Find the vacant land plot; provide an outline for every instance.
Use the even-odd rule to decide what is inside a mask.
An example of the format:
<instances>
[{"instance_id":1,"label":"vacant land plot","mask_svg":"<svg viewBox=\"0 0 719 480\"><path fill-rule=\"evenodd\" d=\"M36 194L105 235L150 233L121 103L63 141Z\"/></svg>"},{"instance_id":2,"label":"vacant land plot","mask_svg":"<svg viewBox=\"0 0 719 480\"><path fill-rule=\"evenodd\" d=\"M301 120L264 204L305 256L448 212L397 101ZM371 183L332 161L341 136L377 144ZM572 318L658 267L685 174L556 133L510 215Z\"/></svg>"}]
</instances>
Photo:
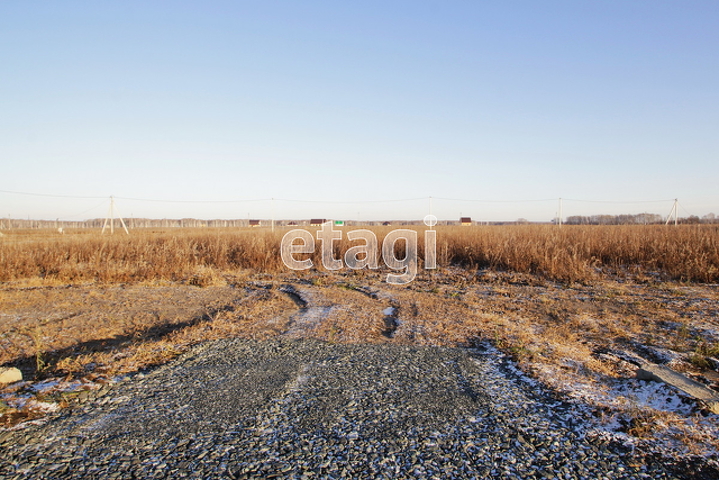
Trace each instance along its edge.
<instances>
[{"instance_id":1,"label":"vacant land plot","mask_svg":"<svg viewBox=\"0 0 719 480\"><path fill-rule=\"evenodd\" d=\"M600 428L630 444L662 449L672 455L717 458L719 421L704 405L668 387L635 379L641 361L663 364L712 388L716 388L719 344L719 230L715 227L513 227L439 228L437 238L438 270L420 272L416 280L402 287L384 282L386 271L287 271L280 260L279 247L283 231L255 230L193 230L134 232L129 236L100 237L95 231L60 234L8 231L0 240L0 364L20 367L25 377L42 383L14 385L4 391L1 420L6 427L80 401L83 391L97 389L121 376L167 362L198 343L225 338L311 338L338 344L387 344L473 347L490 344L512 358L518 367L561 397L586 407ZM335 246L337 258L353 244L344 238ZM390 229L378 228L375 232L380 240ZM316 252L314 264L322 264Z\"/></svg>"}]
</instances>

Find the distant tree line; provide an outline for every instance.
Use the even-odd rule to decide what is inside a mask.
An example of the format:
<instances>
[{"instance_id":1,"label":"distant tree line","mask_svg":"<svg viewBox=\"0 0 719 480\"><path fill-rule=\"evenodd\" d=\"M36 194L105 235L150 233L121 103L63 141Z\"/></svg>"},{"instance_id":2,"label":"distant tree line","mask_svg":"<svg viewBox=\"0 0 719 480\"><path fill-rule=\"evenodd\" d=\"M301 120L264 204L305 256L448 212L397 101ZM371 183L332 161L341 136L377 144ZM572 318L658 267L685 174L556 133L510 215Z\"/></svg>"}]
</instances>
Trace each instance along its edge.
<instances>
[{"instance_id":1,"label":"distant tree line","mask_svg":"<svg viewBox=\"0 0 719 480\"><path fill-rule=\"evenodd\" d=\"M223 227L250 227L250 219L223 219L205 220L189 218L174 219L124 218L127 228L174 228ZM567 225L650 225L662 224L666 223L666 217L656 214L643 213L639 214L575 216L569 216L563 223ZM106 220L102 218L91 219L83 221L44 220L7 218L0 218L0 230L21 229L98 229L102 228ZM355 221L347 220L344 225L351 226L366 226L389 225L396 226L423 225L422 221L395 220L391 221ZM679 218L678 223L683 224L719 224L719 217L712 212L702 217L694 216ZM274 225L278 227L302 227L309 226L310 220L275 220ZM523 218L514 221L496 222L471 222L475 225L483 224L492 225L519 225L545 222L530 222ZM459 225L460 221L442 220L437 223L441 226ZM268 227L272 225L272 221L267 219L259 219L259 226ZM119 219L115 219L115 228L120 228ZM558 223L556 219L548 223Z\"/></svg>"},{"instance_id":2,"label":"distant tree line","mask_svg":"<svg viewBox=\"0 0 719 480\"><path fill-rule=\"evenodd\" d=\"M207 220L190 218L172 219L129 218L125 217L124 222L129 229L144 228L238 228L251 226L250 219L217 219ZM101 229L107 220L103 218L90 219L82 221L50 220L43 220L8 218L0 218L0 230L21 229ZM423 221L394 220L390 221L346 221L345 225L349 226L358 225L368 226L391 225L399 226L406 225L423 225ZM274 221L275 227L306 227L310 225L310 219L303 219L293 220L279 219ZM270 219L257 219L255 225L263 227L270 227L274 222ZM440 221L438 225L453 225L459 223L451 221ZM115 229L120 228L120 220L115 218Z\"/></svg>"},{"instance_id":3,"label":"distant tree line","mask_svg":"<svg viewBox=\"0 0 719 480\"><path fill-rule=\"evenodd\" d=\"M580 216L568 216L564 224L573 225L639 225L662 224L666 223L666 218L658 214L645 213L639 214L602 215ZM684 224L715 224L719 223L719 218L714 213L710 213L700 218L694 215L687 217L680 217L677 223Z\"/></svg>"}]
</instances>

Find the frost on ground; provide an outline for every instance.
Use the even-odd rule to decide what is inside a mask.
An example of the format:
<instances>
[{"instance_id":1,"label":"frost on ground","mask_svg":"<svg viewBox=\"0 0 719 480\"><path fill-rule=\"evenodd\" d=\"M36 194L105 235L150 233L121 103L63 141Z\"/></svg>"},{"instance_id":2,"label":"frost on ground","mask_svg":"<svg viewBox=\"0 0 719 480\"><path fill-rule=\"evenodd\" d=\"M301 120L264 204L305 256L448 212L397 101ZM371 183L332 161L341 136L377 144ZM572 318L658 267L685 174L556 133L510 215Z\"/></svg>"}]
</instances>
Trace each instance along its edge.
<instances>
[{"instance_id":1,"label":"frost on ground","mask_svg":"<svg viewBox=\"0 0 719 480\"><path fill-rule=\"evenodd\" d=\"M702 410L696 401L664 383L627 378L600 382L591 378L544 365L533 365L535 377L568 400L582 407L592 421L589 425L591 434L607 436L633 447L641 447L649 444L670 456L688 454L702 456L715 461L719 458L719 451L714 440L719 437L719 416Z\"/></svg>"},{"instance_id":2,"label":"frost on ground","mask_svg":"<svg viewBox=\"0 0 719 480\"><path fill-rule=\"evenodd\" d=\"M70 380L58 378L51 378L35 382L26 381L14 383L0 390L0 411L3 422L0 426L10 430L18 429L41 422L46 414L56 412L74 400L85 400L90 392L102 389L110 381L100 377L94 381L85 378L76 380Z\"/></svg>"},{"instance_id":3,"label":"frost on ground","mask_svg":"<svg viewBox=\"0 0 719 480\"><path fill-rule=\"evenodd\" d=\"M506 367L522 384L547 387L563 400L573 402L587 413L587 434L607 436L633 447L659 449L673 456L699 455L713 462L719 457L719 419L690 398L664 384L637 379L633 357L665 366L716 389L719 375L719 288L715 285L664 282L657 279L608 277L588 284L560 284L529 275L455 269L420 274L414 282L404 286L388 285L380 272L315 272L299 277L295 275L227 277L226 285L199 287L167 284L101 288L91 285L24 290L0 289L0 315L12 321L0 337L2 352L17 352L2 361L31 371L38 353L47 363L37 384L25 383L1 390L0 416L7 427L16 424L22 411L34 412L22 418L34 420L45 410L72 404L88 390L99 389L106 380L167 362L196 344L215 339L233 337L261 340L279 337L315 338L329 343L425 345L472 347L489 345L507 358ZM40 339L44 351L34 351L32 339ZM83 339L76 346L71 339Z\"/></svg>"}]
</instances>

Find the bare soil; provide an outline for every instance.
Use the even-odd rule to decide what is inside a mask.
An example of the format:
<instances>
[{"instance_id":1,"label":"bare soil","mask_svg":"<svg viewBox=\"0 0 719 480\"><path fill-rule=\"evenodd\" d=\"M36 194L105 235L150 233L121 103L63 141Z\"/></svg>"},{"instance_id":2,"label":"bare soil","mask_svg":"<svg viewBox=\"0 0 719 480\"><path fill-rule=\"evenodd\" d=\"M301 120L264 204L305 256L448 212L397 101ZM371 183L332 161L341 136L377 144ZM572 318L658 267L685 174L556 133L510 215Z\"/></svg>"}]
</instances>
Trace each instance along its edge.
<instances>
[{"instance_id":1,"label":"bare soil","mask_svg":"<svg viewBox=\"0 0 719 480\"><path fill-rule=\"evenodd\" d=\"M719 349L719 289L713 284L691 284L663 281L647 276L604 276L590 284L552 282L536 275L453 269L421 274L415 281L403 287L384 283L384 272L349 272L269 275L247 272L214 273L210 282L149 282L129 284L79 284L32 286L18 282L4 283L0 289L0 364L19 367L27 380L70 379L92 382L111 382L116 377L163 364L201 342L224 338L312 338L332 343L468 346L490 343L513 358L521 369L565 398L583 402L609 430L636 441L660 441L680 451L712 456L719 450L717 418L680 395L677 409L646 401L637 393L636 366L625 360L633 355L664 364L717 389L714 357ZM28 396L32 383L5 388L0 419L7 428L37 415L35 403L14 401ZM69 404L62 395L46 395L40 400L64 407Z\"/></svg>"}]
</instances>

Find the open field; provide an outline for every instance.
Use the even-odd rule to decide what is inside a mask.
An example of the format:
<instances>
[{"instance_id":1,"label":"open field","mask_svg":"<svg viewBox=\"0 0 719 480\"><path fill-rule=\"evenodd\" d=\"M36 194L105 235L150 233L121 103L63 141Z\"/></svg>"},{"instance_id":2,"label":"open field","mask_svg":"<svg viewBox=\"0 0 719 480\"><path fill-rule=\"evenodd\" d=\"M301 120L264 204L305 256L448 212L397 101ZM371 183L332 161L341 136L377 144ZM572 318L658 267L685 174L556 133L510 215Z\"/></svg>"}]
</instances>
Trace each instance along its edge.
<instances>
[{"instance_id":1,"label":"open field","mask_svg":"<svg viewBox=\"0 0 719 480\"><path fill-rule=\"evenodd\" d=\"M511 226L438 229L437 271L420 271L416 280L402 287L384 282L387 270L290 272L281 263L279 249L283 229L135 231L130 235L100 236L95 232L6 232L0 242L0 364L19 366L27 378L64 380L82 387L73 391L45 389L30 402L31 384L6 392L2 422L7 426L42 413L47 404L71 406L84 389L99 388L114 378L166 362L201 341L232 337L253 339L310 337L333 343L380 343L414 345L469 346L490 343L513 358L521 369L566 399L586 404L601 427L632 442L659 442L672 452L717 458L719 421L698 404L667 388L636 380L632 356L667 365L715 388L717 378L715 358L719 352L719 231L716 226L669 227L587 227ZM345 239L338 243L337 257L353 244ZM374 228L380 240L392 228ZM418 252L424 254L421 233ZM321 264L318 251L312 261Z\"/></svg>"},{"instance_id":2,"label":"open field","mask_svg":"<svg viewBox=\"0 0 719 480\"><path fill-rule=\"evenodd\" d=\"M598 277L598 270L657 276L663 279L710 283L719 281L719 225L669 227L663 226L565 226L561 228L544 225L527 226L446 227L437 229L437 253L439 265L451 265L474 269L488 269L535 274L547 279L565 282L590 282ZM265 273L277 273L285 270L280 257L280 241L286 229L263 229L197 229L137 230L131 235L100 236L97 231L69 231L64 236L52 231L10 231L0 241L0 281L33 280L64 282L92 281L107 282L131 282L161 280L184 281L207 269L220 272L242 270ZM353 244L344 234L342 240L334 242L337 259ZM380 242L393 227L372 227ZM422 229L419 229L419 258L424 256ZM312 257L315 265L321 265L319 245Z\"/></svg>"}]
</instances>

